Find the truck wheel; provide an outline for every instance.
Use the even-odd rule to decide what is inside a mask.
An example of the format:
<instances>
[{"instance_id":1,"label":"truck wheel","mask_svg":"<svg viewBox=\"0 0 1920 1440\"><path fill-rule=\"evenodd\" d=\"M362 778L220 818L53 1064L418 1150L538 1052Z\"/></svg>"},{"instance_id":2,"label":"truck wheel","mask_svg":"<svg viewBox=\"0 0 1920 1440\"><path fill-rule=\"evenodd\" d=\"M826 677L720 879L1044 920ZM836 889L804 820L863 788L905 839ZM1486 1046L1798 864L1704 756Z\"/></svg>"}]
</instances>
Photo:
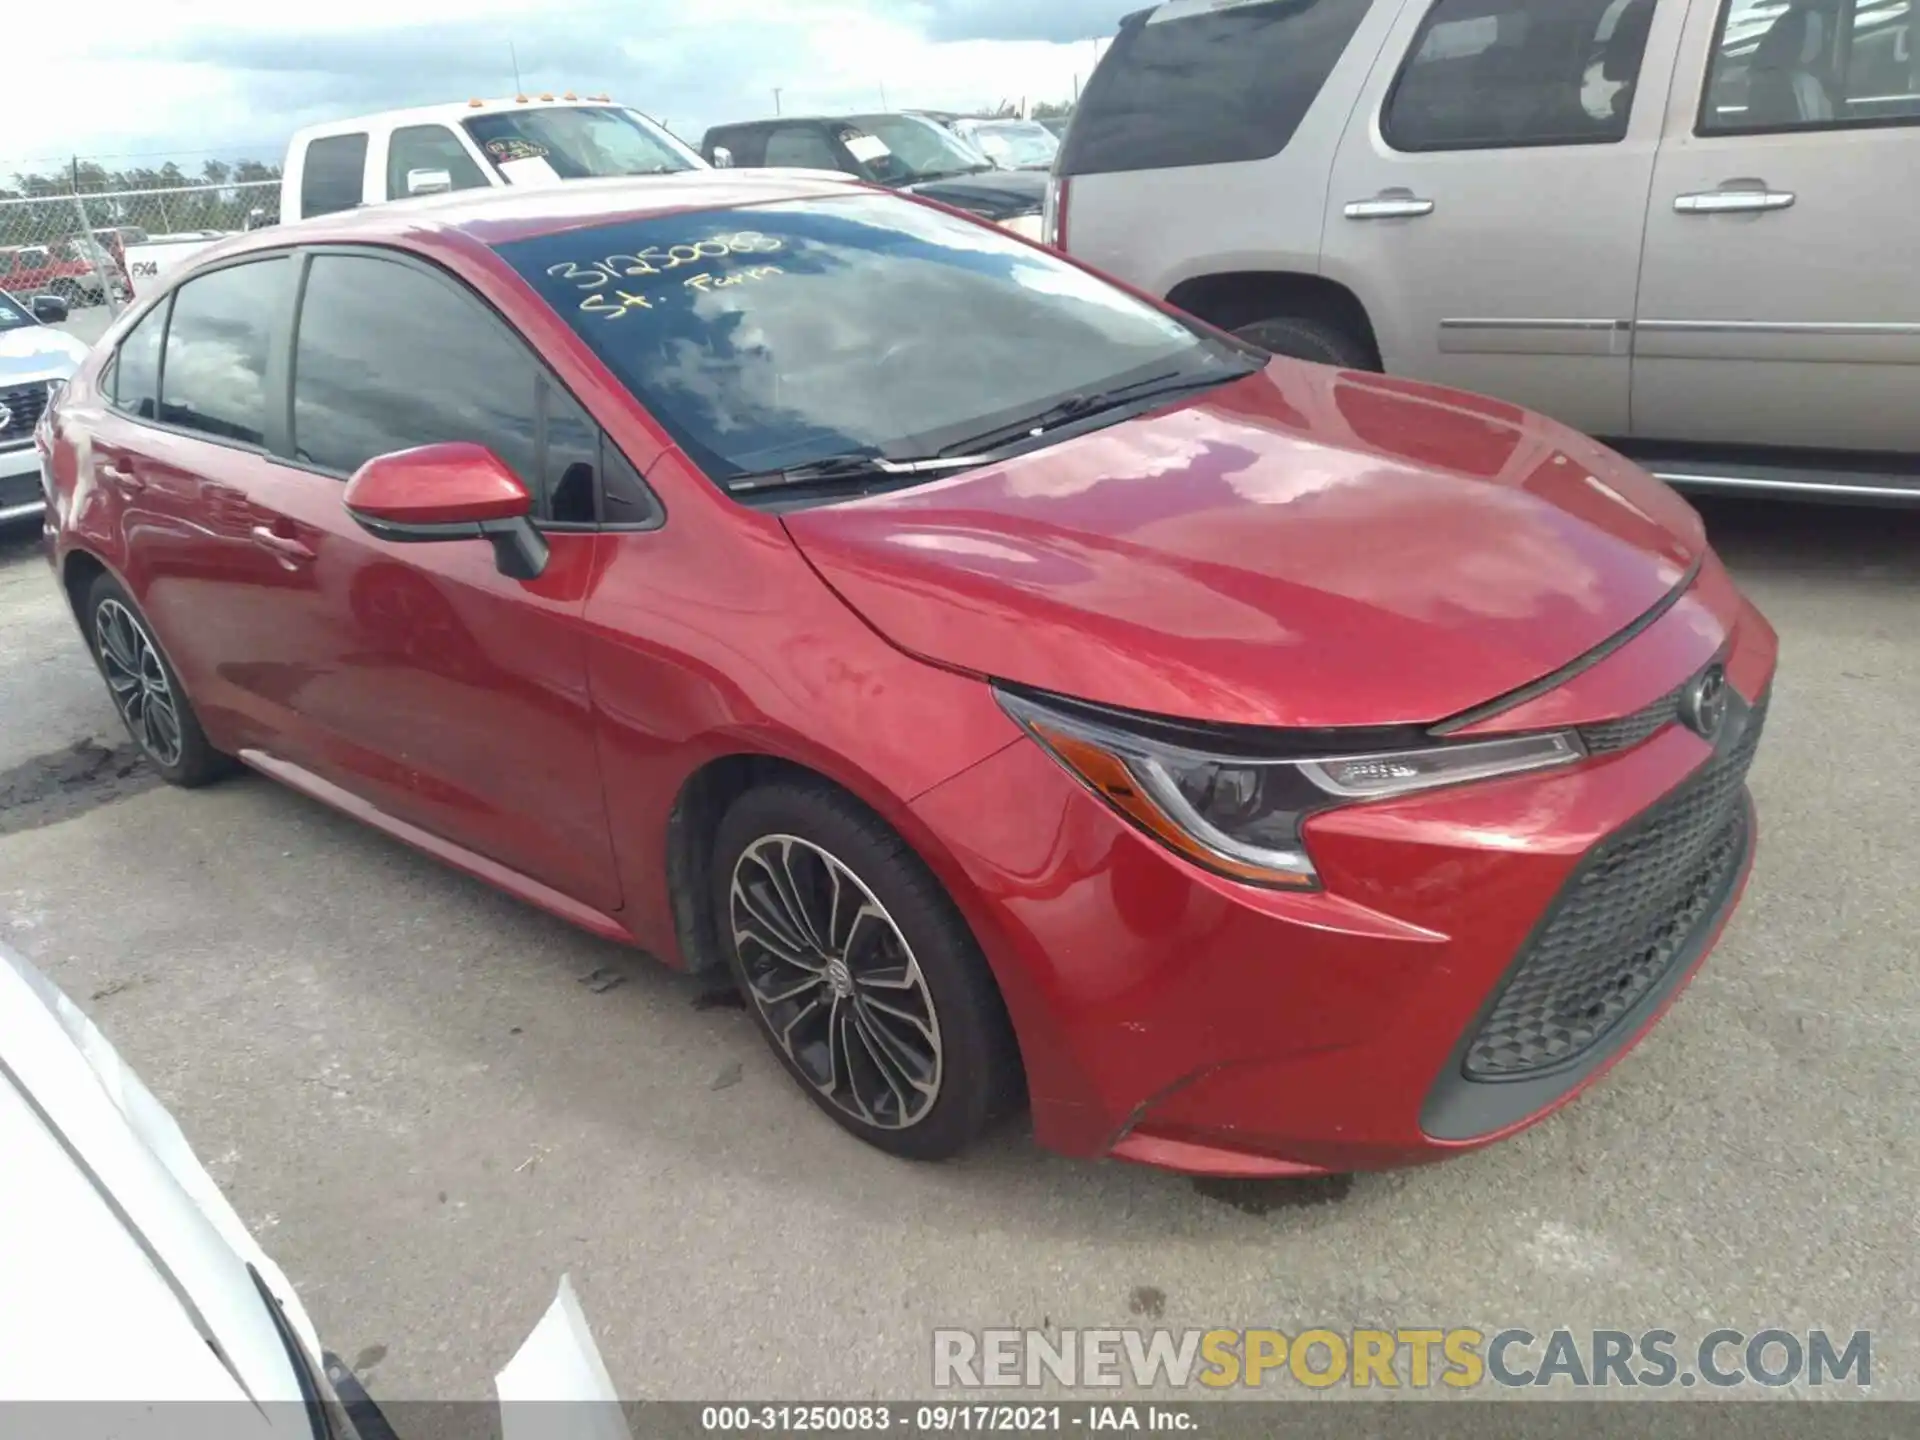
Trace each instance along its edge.
<instances>
[{"instance_id":1,"label":"truck wheel","mask_svg":"<svg viewBox=\"0 0 1920 1440\"><path fill-rule=\"evenodd\" d=\"M1235 328L1236 336L1273 354L1348 369L1377 370L1379 365L1364 342L1336 325L1320 319L1295 316L1276 316L1255 321Z\"/></svg>"}]
</instances>

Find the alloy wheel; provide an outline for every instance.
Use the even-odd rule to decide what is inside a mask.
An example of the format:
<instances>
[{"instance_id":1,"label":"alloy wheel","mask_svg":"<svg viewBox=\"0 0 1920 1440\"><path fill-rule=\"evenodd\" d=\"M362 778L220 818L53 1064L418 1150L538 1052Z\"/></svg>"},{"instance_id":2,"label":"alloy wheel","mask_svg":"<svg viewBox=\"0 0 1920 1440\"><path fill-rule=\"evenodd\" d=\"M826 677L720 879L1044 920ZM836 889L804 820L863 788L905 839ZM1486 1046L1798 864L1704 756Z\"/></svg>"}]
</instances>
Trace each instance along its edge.
<instances>
[{"instance_id":1,"label":"alloy wheel","mask_svg":"<svg viewBox=\"0 0 1920 1440\"><path fill-rule=\"evenodd\" d=\"M792 835L768 835L748 846L734 866L730 892L730 925L750 995L773 1037L797 1071L839 1110L871 1127L905 1130L923 1119L940 1095L943 1049L933 998L908 942L885 907L847 866L815 844Z\"/></svg>"},{"instance_id":2,"label":"alloy wheel","mask_svg":"<svg viewBox=\"0 0 1920 1440\"><path fill-rule=\"evenodd\" d=\"M118 708L131 734L150 758L163 768L176 767L182 759L184 742L178 706L158 650L142 625L125 605L111 598L100 601L95 614L95 634L103 672Z\"/></svg>"}]
</instances>

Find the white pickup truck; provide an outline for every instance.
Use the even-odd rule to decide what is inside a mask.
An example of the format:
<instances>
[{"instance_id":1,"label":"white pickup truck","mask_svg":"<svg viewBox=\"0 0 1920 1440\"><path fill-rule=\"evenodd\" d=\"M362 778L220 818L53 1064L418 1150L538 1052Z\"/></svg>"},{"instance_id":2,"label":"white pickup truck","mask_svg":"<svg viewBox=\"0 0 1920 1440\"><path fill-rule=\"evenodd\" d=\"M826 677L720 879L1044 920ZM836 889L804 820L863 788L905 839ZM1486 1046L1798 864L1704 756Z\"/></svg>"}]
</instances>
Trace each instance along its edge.
<instances>
[{"instance_id":1,"label":"white pickup truck","mask_svg":"<svg viewBox=\"0 0 1920 1440\"><path fill-rule=\"evenodd\" d=\"M578 179L636 176L709 168L697 152L653 120L604 96L579 97L569 93L469 101L377 113L306 127L292 136L282 171L280 219L288 222L372 204L461 189L555 184ZM228 232L205 231L161 236L126 250L129 279L136 297L147 295L168 273Z\"/></svg>"}]
</instances>

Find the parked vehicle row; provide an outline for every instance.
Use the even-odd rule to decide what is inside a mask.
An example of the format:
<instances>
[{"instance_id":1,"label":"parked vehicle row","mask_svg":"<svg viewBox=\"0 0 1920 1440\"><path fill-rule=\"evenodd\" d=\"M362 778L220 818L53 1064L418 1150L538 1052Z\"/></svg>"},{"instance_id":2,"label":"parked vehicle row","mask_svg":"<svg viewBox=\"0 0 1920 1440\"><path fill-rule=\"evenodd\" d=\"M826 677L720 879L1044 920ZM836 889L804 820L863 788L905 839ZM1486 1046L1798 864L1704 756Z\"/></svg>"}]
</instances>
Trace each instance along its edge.
<instances>
[{"instance_id":1,"label":"parked vehicle row","mask_svg":"<svg viewBox=\"0 0 1920 1440\"><path fill-rule=\"evenodd\" d=\"M1920 175L1920 49L1910 0L1283 0L1221 5L1175 0L1126 20L1082 96L1057 165L1049 212L1052 238L1072 254L1279 353L1462 387L1539 409L1614 445L1679 486L1920 502L1920 269L1911 262L1914 176Z\"/></svg>"},{"instance_id":2,"label":"parked vehicle row","mask_svg":"<svg viewBox=\"0 0 1920 1440\"><path fill-rule=\"evenodd\" d=\"M999 168L934 117L912 113L885 113L835 117L790 117L712 127L705 134L700 150L708 162L725 168L792 168L845 173L866 181L949 204L1035 239L1039 238L1046 183L1042 176Z\"/></svg>"},{"instance_id":3,"label":"parked vehicle row","mask_svg":"<svg viewBox=\"0 0 1920 1440\"><path fill-rule=\"evenodd\" d=\"M1778 645L1676 494L1598 443L1518 406L1402 379L1280 359L1038 245L910 195L804 169L710 170L698 162L634 185L579 184L366 206L222 242L120 318L38 426L51 487L48 558L129 732L168 780L193 787L243 762L588 929L696 971L732 974L778 1063L833 1121L895 1155L950 1156L1024 1098L1045 1146L1211 1174L1287 1175L1422 1162L1495 1140L1563 1105L1626 1052L1684 987L1737 902L1757 841L1745 780L1763 729Z\"/></svg>"}]
</instances>

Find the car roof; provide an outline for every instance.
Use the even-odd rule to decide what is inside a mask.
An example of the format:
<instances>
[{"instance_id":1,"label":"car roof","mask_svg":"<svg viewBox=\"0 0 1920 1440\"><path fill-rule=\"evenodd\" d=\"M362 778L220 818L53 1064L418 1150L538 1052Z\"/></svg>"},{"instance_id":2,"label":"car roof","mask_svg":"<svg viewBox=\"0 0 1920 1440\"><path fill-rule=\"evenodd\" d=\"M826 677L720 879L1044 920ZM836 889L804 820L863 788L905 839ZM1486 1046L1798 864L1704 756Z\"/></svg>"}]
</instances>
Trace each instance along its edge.
<instances>
[{"instance_id":1,"label":"car roof","mask_svg":"<svg viewBox=\"0 0 1920 1440\"><path fill-rule=\"evenodd\" d=\"M566 230L672 214L827 197L851 193L887 193L855 178L827 172L757 169L689 170L668 175L572 181L553 186L476 189L371 205L249 232L215 247L222 257L298 244L391 243L429 236L465 235L485 247Z\"/></svg>"},{"instance_id":2,"label":"car roof","mask_svg":"<svg viewBox=\"0 0 1920 1440\"><path fill-rule=\"evenodd\" d=\"M291 144L338 134L424 123L451 123L459 120L506 111L615 105L621 104L604 94L589 96L573 94L558 97L544 91L539 97L482 98L374 112L309 125L294 133Z\"/></svg>"}]
</instances>

